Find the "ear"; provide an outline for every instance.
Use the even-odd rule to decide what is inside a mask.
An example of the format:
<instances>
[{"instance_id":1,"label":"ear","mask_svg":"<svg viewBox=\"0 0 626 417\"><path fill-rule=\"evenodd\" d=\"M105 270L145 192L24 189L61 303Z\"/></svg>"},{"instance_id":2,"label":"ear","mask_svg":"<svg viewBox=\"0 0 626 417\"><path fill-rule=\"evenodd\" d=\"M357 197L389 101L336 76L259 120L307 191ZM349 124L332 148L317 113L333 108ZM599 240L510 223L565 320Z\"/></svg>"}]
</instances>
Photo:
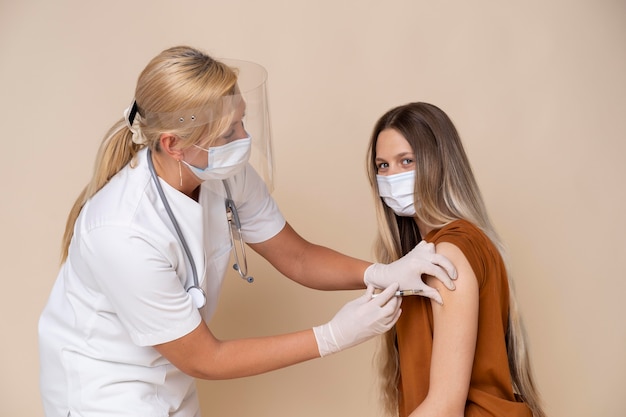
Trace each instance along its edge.
<instances>
[{"instance_id":1,"label":"ear","mask_svg":"<svg viewBox=\"0 0 626 417\"><path fill-rule=\"evenodd\" d=\"M176 160L181 160L183 157L183 151L178 145L180 142L180 138L173 134L169 133L162 133L159 140L161 149L165 153L169 155Z\"/></svg>"}]
</instances>

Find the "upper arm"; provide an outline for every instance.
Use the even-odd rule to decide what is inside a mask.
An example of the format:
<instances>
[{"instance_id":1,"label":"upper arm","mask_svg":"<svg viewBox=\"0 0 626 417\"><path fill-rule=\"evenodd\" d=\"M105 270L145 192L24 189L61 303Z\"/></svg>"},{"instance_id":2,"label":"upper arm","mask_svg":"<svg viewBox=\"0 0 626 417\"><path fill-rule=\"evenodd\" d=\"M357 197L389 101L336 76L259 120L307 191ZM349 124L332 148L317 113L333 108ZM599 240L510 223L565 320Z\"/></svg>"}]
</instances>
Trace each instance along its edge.
<instances>
[{"instance_id":1,"label":"upper arm","mask_svg":"<svg viewBox=\"0 0 626 417\"><path fill-rule=\"evenodd\" d=\"M428 284L440 290L443 300L443 306L431 301L433 316L434 326L433 335L433 348L431 364L429 392L427 398L420 407L434 407L444 411L446 415L463 415L468 394L477 337L478 325L478 318L479 288L476 276L467 259L460 249L451 243L444 242L436 245L436 251L450 259L457 269L458 278L455 282L456 291L444 291L445 287L438 280L431 277L427 277Z\"/></svg>"},{"instance_id":2,"label":"upper arm","mask_svg":"<svg viewBox=\"0 0 626 417\"><path fill-rule=\"evenodd\" d=\"M275 235L271 238L263 242L248 244L252 249L272 264L276 269L289 278L296 279L299 273L304 255L310 243L296 233L296 232L287 222L282 229Z\"/></svg>"}]
</instances>

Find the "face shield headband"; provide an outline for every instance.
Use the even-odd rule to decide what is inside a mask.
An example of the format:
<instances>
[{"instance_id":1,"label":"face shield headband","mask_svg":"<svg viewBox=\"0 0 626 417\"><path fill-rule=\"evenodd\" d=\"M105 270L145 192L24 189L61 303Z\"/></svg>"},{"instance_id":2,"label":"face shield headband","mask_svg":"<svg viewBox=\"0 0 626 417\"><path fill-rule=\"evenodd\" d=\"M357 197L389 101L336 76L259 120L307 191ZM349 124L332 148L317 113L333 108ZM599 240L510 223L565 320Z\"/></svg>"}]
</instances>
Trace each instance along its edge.
<instances>
[{"instance_id":1,"label":"face shield headband","mask_svg":"<svg viewBox=\"0 0 626 417\"><path fill-rule=\"evenodd\" d=\"M245 110L243 121L245 129L251 138L252 148L249 162L264 180L270 192L273 192L273 158L271 142L271 132L266 88L267 72L262 66L252 62L226 59L220 61L232 68L238 72L237 89L235 94L222 97L217 101L200 108L186 109L169 113L156 113L142 108L142 118L146 125L157 125L167 129L191 128L211 123L219 123L221 119L230 120L245 104ZM133 123L138 113L138 108L134 99L132 104L125 112L126 123L133 131Z\"/></svg>"}]
</instances>

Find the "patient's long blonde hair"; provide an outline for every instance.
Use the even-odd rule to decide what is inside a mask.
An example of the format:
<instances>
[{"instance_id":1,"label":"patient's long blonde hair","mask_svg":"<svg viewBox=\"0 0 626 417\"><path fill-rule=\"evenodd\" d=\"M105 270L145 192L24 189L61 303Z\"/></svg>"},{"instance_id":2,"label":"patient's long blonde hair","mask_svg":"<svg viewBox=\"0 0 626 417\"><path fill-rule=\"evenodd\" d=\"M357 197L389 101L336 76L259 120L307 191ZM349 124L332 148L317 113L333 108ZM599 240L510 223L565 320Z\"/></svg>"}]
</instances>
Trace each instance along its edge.
<instances>
[{"instance_id":1,"label":"patient's long blonde hair","mask_svg":"<svg viewBox=\"0 0 626 417\"><path fill-rule=\"evenodd\" d=\"M375 247L377 261L388 263L398 259L412 249L422 238L413 218L396 216L392 210L386 206L379 196L376 178L377 171L375 150L379 133L388 128L396 129L410 143L416 158L416 170L415 199L420 204L415 204L416 215L433 228L439 228L457 219L465 219L480 228L491 240L506 260L504 247L489 218L470 165L459 136L452 122L444 112L435 106L425 103L411 103L393 109L384 114L375 125L371 138L367 158L367 170L376 203L378 234ZM510 274L508 274L510 293L509 320L506 337L509 364L514 391L523 398L532 411L534 417L545 417L532 375L525 334L514 295ZM383 403L387 412L396 416L398 408L398 392L399 368L395 329L384 335L382 348L378 354L383 387Z\"/></svg>"}]
</instances>

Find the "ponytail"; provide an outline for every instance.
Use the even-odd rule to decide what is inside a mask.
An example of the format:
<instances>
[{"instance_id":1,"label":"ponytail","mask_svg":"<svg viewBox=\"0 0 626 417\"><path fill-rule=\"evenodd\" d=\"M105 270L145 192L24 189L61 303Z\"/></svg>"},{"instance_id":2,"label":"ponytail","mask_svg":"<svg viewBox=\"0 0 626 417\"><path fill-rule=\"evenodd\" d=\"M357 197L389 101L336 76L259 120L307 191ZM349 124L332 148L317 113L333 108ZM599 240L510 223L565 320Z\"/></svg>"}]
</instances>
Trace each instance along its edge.
<instances>
[{"instance_id":1,"label":"ponytail","mask_svg":"<svg viewBox=\"0 0 626 417\"><path fill-rule=\"evenodd\" d=\"M132 133L124 119L120 119L108 132L101 143L96 159L93 175L90 181L84 188L75 202L68 216L62 241L61 260L62 264L67 258L71 240L73 236L75 223L85 203L99 191L113 176L134 159L138 152L143 146L132 142Z\"/></svg>"},{"instance_id":2,"label":"ponytail","mask_svg":"<svg viewBox=\"0 0 626 417\"><path fill-rule=\"evenodd\" d=\"M185 147L197 142L202 137L217 137L230 122L226 117L206 124L188 124L183 126L178 123L172 124L160 117L150 117L150 115L169 114L185 109L195 109L217 104L223 96L234 94L238 75L228 66L195 49L184 46L180 46L167 49L152 59L139 76L132 105L124 112L124 118L120 120L108 131L99 149L92 178L77 199L69 213L62 242L61 263L67 259L76 221L86 202L91 198L117 173L126 165L133 162L140 149L147 147L159 151L159 137L165 130L181 138L181 146Z\"/></svg>"}]
</instances>

